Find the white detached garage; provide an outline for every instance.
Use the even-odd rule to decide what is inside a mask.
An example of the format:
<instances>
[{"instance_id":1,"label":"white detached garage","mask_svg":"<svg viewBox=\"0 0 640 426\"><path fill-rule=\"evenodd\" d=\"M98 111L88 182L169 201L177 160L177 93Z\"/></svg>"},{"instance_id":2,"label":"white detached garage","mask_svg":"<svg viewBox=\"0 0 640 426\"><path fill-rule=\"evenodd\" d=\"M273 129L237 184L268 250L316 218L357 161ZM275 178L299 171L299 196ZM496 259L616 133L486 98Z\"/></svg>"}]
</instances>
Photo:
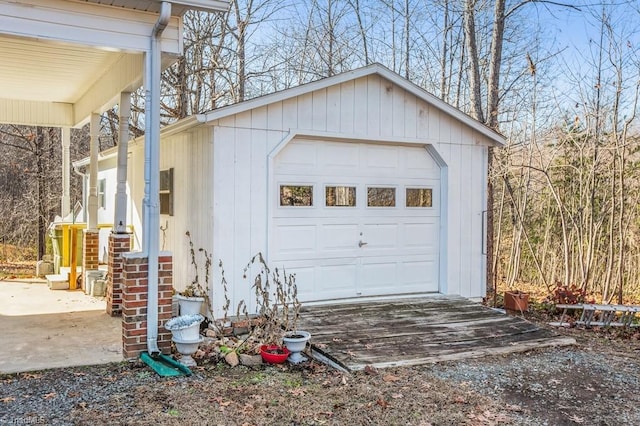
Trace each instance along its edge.
<instances>
[{"instance_id":1,"label":"white detached garage","mask_svg":"<svg viewBox=\"0 0 640 426\"><path fill-rule=\"evenodd\" d=\"M433 293L455 294L476 299L485 295L484 212L486 208L487 148L505 143L502 136L382 66L377 64L185 119L164 129L161 136L161 174L171 182L163 184L161 204L164 248L174 253L174 284L179 291L193 279L185 233L189 229L197 247L205 247L224 263L233 306L243 298L251 308L254 298L249 280L243 279L243 268L254 253L262 252L271 266L295 272L300 300L309 302ZM130 220L138 231L143 191L143 141L130 144L129 178ZM217 268L213 280L215 306L223 306Z\"/></svg>"}]
</instances>

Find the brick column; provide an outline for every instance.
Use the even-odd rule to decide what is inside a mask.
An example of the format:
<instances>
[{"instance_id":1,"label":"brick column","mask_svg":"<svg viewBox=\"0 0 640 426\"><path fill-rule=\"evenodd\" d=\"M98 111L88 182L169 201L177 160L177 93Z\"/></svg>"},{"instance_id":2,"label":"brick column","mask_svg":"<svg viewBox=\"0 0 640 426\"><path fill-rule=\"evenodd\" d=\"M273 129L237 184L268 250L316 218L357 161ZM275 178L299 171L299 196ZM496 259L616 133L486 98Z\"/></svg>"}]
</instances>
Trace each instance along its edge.
<instances>
[{"instance_id":1,"label":"brick column","mask_svg":"<svg viewBox=\"0 0 640 426\"><path fill-rule=\"evenodd\" d=\"M147 349L147 311L148 289L148 259L140 253L122 253L123 266L122 309L123 353L125 359L136 358ZM165 329L164 324L172 317L172 254L167 252L162 252L159 257L158 288L158 347L164 354L169 354L171 347L171 333Z\"/></svg>"},{"instance_id":2,"label":"brick column","mask_svg":"<svg viewBox=\"0 0 640 426\"><path fill-rule=\"evenodd\" d=\"M131 251L132 234L118 234L112 233L109 235L108 268L106 298L107 305L106 312L112 316L117 316L121 315L123 275L123 261L122 254Z\"/></svg>"},{"instance_id":3,"label":"brick column","mask_svg":"<svg viewBox=\"0 0 640 426\"><path fill-rule=\"evenodd\" d=\"M85 229L83 232L83 255L82 264L83 282L82 280L83 288L86 288L87 282L87 271L93 270L97 270L99 265L99 230Z\"/></svg>"}]
</instances>

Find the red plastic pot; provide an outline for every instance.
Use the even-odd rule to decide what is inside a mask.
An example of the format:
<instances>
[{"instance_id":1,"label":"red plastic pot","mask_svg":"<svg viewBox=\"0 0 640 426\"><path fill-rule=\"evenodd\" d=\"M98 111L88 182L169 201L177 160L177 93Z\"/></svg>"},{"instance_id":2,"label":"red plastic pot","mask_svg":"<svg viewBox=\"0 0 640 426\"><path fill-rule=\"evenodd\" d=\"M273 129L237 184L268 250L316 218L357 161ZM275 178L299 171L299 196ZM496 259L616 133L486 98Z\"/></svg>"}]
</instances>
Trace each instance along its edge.
<instances>
[{"instance_id":1,"label":"red plastic pot","mask_svg":"<svg viewBox=\"0 0 640 426\"><path fill-rule=\"evenodd\" d=\"M264 362L272 364L281 364L285 362L290 355L290 351L286 347L275 345L262 345L260 349L262 358Z\"/></svg>"}]
</instances>

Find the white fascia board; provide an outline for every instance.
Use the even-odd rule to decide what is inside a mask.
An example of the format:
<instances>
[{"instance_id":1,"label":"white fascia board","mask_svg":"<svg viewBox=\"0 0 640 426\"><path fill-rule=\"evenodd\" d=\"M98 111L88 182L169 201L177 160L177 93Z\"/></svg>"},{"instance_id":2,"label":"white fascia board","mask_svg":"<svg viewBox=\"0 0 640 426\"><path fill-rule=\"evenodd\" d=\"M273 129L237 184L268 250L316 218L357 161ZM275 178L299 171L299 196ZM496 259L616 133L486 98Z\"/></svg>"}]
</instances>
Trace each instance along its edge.
<instances>
[{"instance_id":1,"label":"white fascia board","mask_svg":"<svg viewBox=\"0 0 640 426\"><path fill-rule=\"evenodd\" d=\"M377 63L371 65L281 91L236 104L224 107L197 116L201 122L209 122L252 109L257 108L322 89L367 76L377 74L411 93L415 96L465 124L485 136L493 143L498 146L504 145L506 141L502 135L445 102L385 67Z\"/></svg>"},{"instance_id":2,"label":"white fascia board","mask_svg":"<svg viewBox=\"0 0 640 426\"><path fill-rule=\"evenodd\" d=\"M191 116L178 121L161 129L160 133L161 137L161 144L162 142L162 138L168 137L183 131L189 130L201 124L196 116ZM117 146L102 151L99 155L99 162L111 158L116 157L118 152ZM144 144L145 140L144 135L143 135L129 141L129 147L135 146L139 144ZM88 165L90 162L90 157L86 157L72 163L76 167L80 167Z\"/></svg>"},{"instance_id":3,"label":"white fascia board","mask_svg":"<svg viewBox=\"0 0 640 426\"><path fill-rule=\"evenodd\" d=\"M190 9L208 12L225 12L229 10L229 6L230 4L228 0L171 0L171 3L174 4L183 6L188 9Z\"/></svg>"},{"instance_id":4,"label":"white fascia board","mask_svg":"<svg viewBox=\"0 0 640 426\"><path fill-rule=\"evenodd\" d=\"M377 73L428 103L438 109L465 124L488 138L497 145L501 146L507 143L504 136L466 114L454 107L410 81L401 77L387 68L379 64L375 64L378 68Z\"/></svg>"},{"instance_id":5,"label":"white fascia board","mask_svg":"<svg viewBox=\"0 0 640 426\"><path fill-rule=\"evenodd\" d=\"M0 99L0 123L8 123L18 125L55 127L73 127L73 105L69 103L30 101L10 99Z\"/></svg>"},{"instance_id":6,"label":"white fascia board","mask_svg":"<svg viewBox=\"0 0 640 426\"><path fill-rule=\"evenodd\" d=\"M131 52L143 52L149 49L149 38L158 17L156 13L79 1L55 0L0 0L0 34L44 40L71 43L100 48ZM181 54L181 17L173 16L162 36L162 50L169 53Z\"/></svg>"},{"instance_id":7,"label":"white fascia board","mask_svg":"<svg viewBox=\"0 0 640 426\"><path fill-rule=\"evenodd\" d=\"M98 158L98 164L104 161L109 159L116 158L118 153L118 147L114 146L103 151L99 153ZM72 166L75 168L84 167L88 166L90 163L90 157L86 157L79 160L72 162ZM102 171L99 167L97 171Z\"/></svg>"},{"instance_id":8,"label":"white fascia board","mask_svg":"<svg viewBox=\"0 0 640 426\"><path fill-rule=\"evenodd\" d=\"M162 128L160 132L161 137L167 137L178 133L184 131L189 130L197 125L201 124L196 115L192 115Z\"/></svg>"}]
</instances>

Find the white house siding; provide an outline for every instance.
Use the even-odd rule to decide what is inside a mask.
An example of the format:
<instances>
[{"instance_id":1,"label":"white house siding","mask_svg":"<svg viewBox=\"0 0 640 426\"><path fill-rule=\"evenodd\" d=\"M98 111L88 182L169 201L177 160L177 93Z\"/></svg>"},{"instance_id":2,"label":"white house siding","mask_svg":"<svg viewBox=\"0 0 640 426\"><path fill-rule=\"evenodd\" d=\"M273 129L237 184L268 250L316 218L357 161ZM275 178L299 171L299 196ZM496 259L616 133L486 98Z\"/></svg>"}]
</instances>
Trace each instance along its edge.
<instances>
[{"instance_id":1,"label":"white house siding","mask_svg":"<svg viewBox=\"0 0 640 426\"><path fill-rule=\"evenodd\" d=\"M160 215L160 223L163 228L167 225L165 249L171 251L174 257L174 287L179 290L185 288L193 278L193 271L186 232L190 232L199 259L200 268L204 267L204 258L198 250L202 248L213 254L213 217L211 172L212 168L212 146L211 129L201 127L187 133L182 133L172 136L162 143L160 157L160 171L173 167L173 194L173 215ZM200 278L204 280L204 270L200 269ZM160 232L160 241L162 245L164 235Z\"/></svg>"},{"instance_id":2,"label":"white house siding","mask_svg":"<svg viewBox=\"0 0 640 426\"><path fill-rule=\"evenodd\" d=\"M242 280L243 267L253 254L267 249L267 235L269 215L268 196L274 191L269 180L269 154L292 132L336 140L373 141L431 144L446 163L448 190L446 197L446 222L444 263L447 271L441 271L442 292L470 297L483 297L485 285L482 226L486 180L485 168L487 139L391 82L377 75L364 77L209 122L214 127L213 196L214 217L213 234L215 256L224 260L227 277L233 289L232 300L235 305L242 298L251 305L254 298L248 282Z\"/></svg>"},{"instance_id":3,"label":"white house siding","mask_svg":"<svg viewBox=\"0 0 640 426\"><path fill-rule=\"evenodd\" d=\"M439 292L479 298L485 293L485 269L483 213L485 206L487 146L493 143L490 139L403 89L378 75L373 74L323 89L303 94L212 120L205 124L185 126L186 130L165 130L162 135L160 169L174 168L174 216L161 215L160 224L167 227L163 248L174 253L174 285L179 291L191 281L193 274L185 231L190 231L196 248L206 248L213 255L213 299L218 315L223 302L218 261L223 260L232 308L243 299L252 311L256 308L250 280L243 278L244 268L252 256L261 251L268 258L270 223L273 211L269 201L277 192L274 182L274 164L287 143L302 139L337 142L400 144L415 146L426 146L431 156L440 165L442 186L446 190L441 194ZM129 219L136 232L136 247L140 246L142 206L144 194L144 151L142 143L134 142L130 144L129 172L130 193ZM159 229L161 245L164 235ZM288 266L271 264L279 268Z\"/></svg>"},{"instance_id":4,"label":"white house siding","mask_svg":"<svg viewBox=\"0 0 640 426\"><path fill-rule=\"evenodd\" d=\"M164 233L159 229L161 249L173 252L174 260L174 287L179 290L184 289L193 279L193 271L186 232L190 230L196 250L202 247L211 253L213 249L212 238L213 234L212 183L211 177L212 163L212 144L211 129L207 127L198 127L186 132L162 138L160 153L160 170L173 169L173 215L160 214L160 226L167 229ZM142 208L144 196L144 144L132 144L129 150L130 154L128 167L130 187L129 197L128 220L134 225L136 248L140 250L142 243Z\"/></svg>"}]
</instances>

